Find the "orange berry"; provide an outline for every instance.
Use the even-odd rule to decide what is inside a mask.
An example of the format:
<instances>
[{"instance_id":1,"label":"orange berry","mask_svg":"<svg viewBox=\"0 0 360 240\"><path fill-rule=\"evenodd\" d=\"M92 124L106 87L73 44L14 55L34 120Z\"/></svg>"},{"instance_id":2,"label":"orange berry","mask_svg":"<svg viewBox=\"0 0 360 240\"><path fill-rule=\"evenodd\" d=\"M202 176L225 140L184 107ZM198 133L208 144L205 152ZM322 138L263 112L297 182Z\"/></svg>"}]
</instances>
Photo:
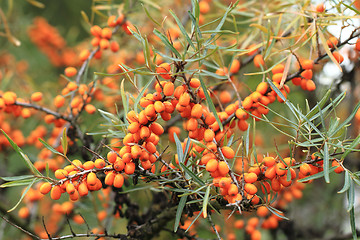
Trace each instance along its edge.
<instances>
[{"instance_id":1,"label":"orange berry","mask_svg":"<svg viewBox=\"0 0 360 240\"><path fill-rule=\"evenodd\" d=\"M230 184L231 186L231 178L227 177L222 177L219 182L219 186L222 188L227 188L225 189L229 188Z\"/></svg>"},{"instance_id":2,"label":"orange berry","mask_svg":"<svg viewBox=\"0 0 360 240\"><path fill-rule=\"evenodd\" d=\"M213 172L217 170L218 166L218 161L215 159L211 159L207 162L206 166L206 170L210 172Z\"/></svg>"},{"instance_id":3,"label":"orange berry","mask_svg":"<svg viewBox=\"0 0 360 240\"><path fill-rule=\"evenodd\" d=\"M204 0L203 1L199 1L199 9L201 14L205 14L209 12L210 11L210 7L208 2Z\"/></svg>"},{"instance_id":4,"label":"orange berry","mask_svg":"<svg viewBox=\"0 0 360 240\"><path fill-rule=\"evenodd\" d=\"M87 49L85 49L81 51L79 55L79 59L82 61L85 61L90 55L90 51Z\"/></svg>"},{"instance_id":5,"label":"orange berry","mask_svg":"<svg viewBox=\"0 0 360 240\"><path fill-rule=\"evenodd\" d=\"M272 167L268 167L265 172L265 177L269 179L273 179L276 175L276 167L274 166L270 166Z\"/></svg>"},{"instance_id":6,"label":"orange berry","mask_svg":"<svg viewBox=\"0 0 360 240\"><path fill-rule=\"evenodd\" d=\"M240 219L235 221L234 226L236 229L242 229L244 226L245 225L244 220Z\"/></svg>"},{"instance_id":7,"label":"orange berry","mask_svg":"<svg viewBox=\"0 0 360 240\"><path fill-rule=\"evenodd\" d=\"M221 91L220 96L219 94L219 99L221 103L226 104L230 102L231 102L232 97L230 93L227 91Z\"/></svg>"},{"instance_id":8,"label":"orange berry","mask_svg":"<svg viewBox=\"0 0 360 240\"><path fill-rule=\"evenodd\" d=\"M237 124L239 129L242 131L246 131L248 128L249 124L244 120L239 120Z\"/></svg>"},{"instance_id":9,"label":"orange berry","mask_svg":"<svg viewBox=\"0 0 360 240\"><path fill-rule=\"evenodd\" d=\"M135 164L133 162L129 162L125 164L125 166L124 170L126 174L130 175L134 173L135 171Z\"/></svg>"},{"instance_id":10,"label":"orange berry","mask_svg":"<svg viewBox=\"0 0 360 240\"><path fill-rule=\"evenodd\" d=\"M118 51L120 47L118 43L119 42L113 41L110 43L110 48L113 53L114 51L114 53Z\"/></svg>"},{"instance_id":11,"label":"orange berry","mask_svg":"<svg viewBox=\"0 0 360 240\"><path fill-rule=\"evenodd\" d=\"M205 118L205 124L207 124L209 126L213 124L214 122L215 124L216 119L213 113L209 113Z\"/></svg>"},{"instance_id":12,"label":"orange berry","mask_svg":"<svg viewBox=\"0 0 360 240\"><path fill-rule=\"evenodd\" d=\"M229 187L228 191L228 195L235 196L238 194L238 189L236 185L235 184L231 184Z\"/></svg>"},{"instance_id":13,"label":"orange berry","mask_svg":"<svg viewBox=\"0 0 360 240\"><path fill-rule=\"evenodd\" d=\"M107 21L108 26L111 27L115 27L117 25L117 21L115 20L117 20L115 15L111 15L111 17L110 15Z\"/></svg>"},{"instance_id":14,"label":"orange berry","mask_svg":"<svg viewBox=\"0 0 360 240\"><path fill-rule=\"evenodd\" d=\"M48 182L46 182L42 184L39 190L40 190L40 193L44 195L50 192L50 191L52 187L50 183Z\"/></svg>"},{"instance_id":15,"label":"orange berry","mask_svg":"<svg viewBox=\"0 0 360 240\"><path fill-rule=\"evenodd\" d=\"M31 96L31 100L34 102L41 101L43 96L44 95L40 92L34 92Z\"/></svg>"},{"instance_id":16,"label":"orange berry","mask_svg":"<svg viewBox=\"0 0 360 240\"><path fill-rule=\"evenodd\" d=\"M169 74L171 70L171 67L169 63L163 63L159 65L156 69L156 73L158 73L162 78L167 79L171 79L171 75Z\"/></svg>"},{"instance_id":17,"label":"orange berry","mask_svg":"<svg viewBox=\"0 0 360 240\"><path fill-rule=\"evenodd\" d=\"M114 170L120 172L118 171L122 171L125 167L125 165L124 161L122 161L119 157L118 160L117 159L114 163Z\"/></svg>"},{"instance_id":18,"label":"orange berry","mask_svg":"<svg viewBox=\"0 0 360 240\"><path fill-rule=\"evenodd\" d=\"M76 189L75 188L73 184L72 183L68 183L66 186L66 191L69 195L74 194Z\"/></svg>"},{"instance_id":19,"label":"orange berry","mask_svg":"<svg viewBox=\"0 0 360 240\"><path fill-rule=\"evenodd\" d=\"M102 159L96 159L94 163L94 166L99 169L104 168L106 165L105 161Z\"/></svg>"},{"instance_id":20,"label":"orange berry","mask_svg":"<svg viewBox=\"0 0 360 240\"><path fill-rule=\"evenodd\" d=\"M101 36L104 40L104 38L108 40L109 39L112 37L112 30L109 28L106 27L102 29L101 34Z\"/></svg>"},{"instance_id":21,"label":"orange berry","mask_svg":"<svg viewBox=\"0 0 360 240\"><path fill-rule=\"evenodd\" d=\"M240 108L238 108L235 113L236 117L241 120L245 120L248 119L249 115L246 111Z\"/></svg>"},{"instance_id":22,"label":"orange berry","mask_svg":"<svg viewBox=\"0 0 360 240\"><path fill-rule=\"evenodd\" d=\"M256 89L256 92L258 92L262 95L264 95L267 91L268 87L268 83L266 82L262 82L259 84L258 85Z\"/></svg>"},{"instance_id":23,"label":"orange berry","mask_svg":"<svg viewBox=\"0 0 360 240\"><path fill-rule=\"evenodd\" d=\"M57 95L54 99L54 106L57 108L59 108L63 106L65 102L65 98L63 96L59 95Z\"/></svg>"},{"instance_id":24,"label":"orange berry","mask_svg":"<svg viewBox=\"0 0 360 240\"><path fill-rule=\"evenodd\" d=\"M73 77L74 76L77 74L77 69L74 67L67 67L64 72L65 76L69 77Z\"/></svg>"},{"instance_id":25,"label":"orange berry","mask_svg":"<svg viewBox=\"0 0 360 240\"><path fill-rule=\"evenodd\" d=\"M190 81L189 85L193 88L197 88L200 87L201 84L199 79L195 78L191 78Z\"/></svg>"},{"instance_id":26,"label":"orange berry","mask_svg":"<svg viewBox=\"0 0 360 240\"><path fill-rule=\"evenodd\" d=\"M113 185L116 174L113 172L108 172L106 175L104 182L105 184L111 186Z\"/></svg>"},{"instance_id":27,"label":"orange berry","mask_svg":"<svg viewBox=\"0 0 360 240\"><path fill-rule=\"evenodd\" d=\"M312 79L313 75L313 73L311 69L310 70L306 70L301 73L301 76L306 79Z\"/></svg>"},{"instance_id":28,"label":"orange berry","mask_svg":"<svg viewBox=\"0 0 360 240\"><path fill-rule=\"evenodd\" d=\"M287 170L286 171L286 166L281 162L279 163L277 163L276 166L276 174L280 176L281 176L285 175Z\"/></svg>"},{"instance_id":29,"label":"orange berry","mask_svg":"<svg viewBox=\"0 0 360 240\"><path fill-rule=\"evenodd\" d=\"M277 73L273 75L272 78L273 81L280 84L281 81L283 76L283 73Z\"/></svg>"},{"instance_id":30,"label":"orange berry","mask_svg":"<svg viewBox=\"0 0 360 240\"><path fill-rule=\"evenodd\" d=\"M313 69L313 60L309 59L303 59L305 60L301 60L300 63L303 69L307 70L309 69Z\"/></svg>"},{"instance_id":31,"label":"orange berry","mask_svg":"<svg viewBox=\"0 0 360 240\"><path fill-rule=\"evenodd\" d=\"M83 170L89 170L94 168L94 162L92 161L88 161L84 163L82 167L85 169Z\"/></svg>"},{"instance_id":32,"label":"orange berry","mask_svg":"<svg viewBox=\"0 0 360 240\"><path fill-rule=\"evenodd\" d=\"M106 218L107 214L105 210L101 210L103 211L99 211L97 214L97 219L100 221L102 221Z\"/></svg>"},{"instance_id":33,"label":"orange berry","mask_svg":"<svg viewBox=\"0 0 360 240\"><path fill-rule=\"evenodd\" d=\"M244 181L247 183L253 183L257 181L258 177L255 173L251 172L253 173L248 173L244 174Z\"/></svg>"},{"instance_id":34,"label":"orange berry","mask_svg":"<svg viewBox=\"0 0 360 240\"><path fill-rule=\"evenodd\" d=\"M189 93L185 92L180 96L179 100L178 104L179 104L184 107L188 106L190 103L190 97Z\"/></svg>"},{"instance_id":35,"label":"orange berry","mask_svg":"<svg viewBox=\"0 0 360 240\"><path fill-rule=\"evenodd\" d=\"M156 101L154 104L154 108L157 113L161 113L165 111L165 104L164 106L163 102L159 101Z\"/></svg>"},{"instance_id":36,"label":"orange berry","mask_svg":"<svg viewBox=\"0 0 360 240\"><path fill-rule=\"evenodd\" d=\"M344 61L344 57L339 53L337 52L333 52L333 55L337 62L340 64Z\"/></svg>"},{"instance_id":37,"label":"orange berry","mask_svg":"<svg viewBox=\"0 0 360 240\"><path fill-rule=\"evenodd\" d=\"M191 117L198 119L201 118L203 111L203 106L202 108L201 104L196 104L192 107L191 112Z\"/></svg>"},{"instance_id":38,"label":"orange berry","mask_svg":"<svg viewBox=\"0 0 360 240\"><path fill-rule=\"evenodd\" d=\"M23 219L25 219L29 217L30 216L30 212L28 208L29 207L23 207L19 209L18 216Z\"/></svg>"},{"instance_id":39,"label":"orange berry","mask_svg":"<svg viewBox=\"0 0 360 240\"><path fill-rule=\"evenodd\" d=\"M310 168L309 164L305 163L303 163L300 167L299 169L301 174L305 176L309 176L311 173L311 166Z\"/></svg>"},{"instance_id":40,"label":"orange berry","mask_svg":"<svg viewBox=\"0 0 360 240\"><path fill-rule=\"evenodd\" d=\"M85 111L89 114L94 114L96 111L96 107L91 104L87 104L85 107Z\"/></svg>"},{"instance_id":41,"label":"orange berry","mask_svg":"<svg viewBox=\"0 0 360 240\"><path fill-rule=\"evenodd\" d=\"M332 167L335 166L337 166L337 168L335 168L334 172L336 173L340 173L344 171L344 168L340 165L338 161L334 160L332 162Z\"/></svg>"},{"instance_id":42,"label":"orange berry","mask_svg":"<svg viewBox=\"0 0 360 240\"><path fill-rule=\"evenodd\" d=\"M310 80L307 80L306 83L306 90L309 91L314 91L316 89L316 85L315 85L314 81Z\"/></svg>"},{"instance_id":43,"label":"orange berry","mask_svg":"<svg viewBox=\"0 0 360 240\"><path fill-rule=\"evenodd\" d=\"M159 123L155 122L153 122L150 126L150 130L155 134L159 136L163 134L164 133L164 129L163 128Z\"/></svg>"},{"instance_id":44,"label":"orange berry","mask_svg":"<svg viewBox=\"0 0 360 240\"><path fill-rule=\"evenodd\" d=\"M165 96L169 96L173 95L174 91L174 84L171 82L167 82L164 84L163 91L163 92Z\"/></svg>"},{"instance_id":45,"label":"orange berry","mask_svg":"<svg viewBox=\"0 0 360 240\"><path fill-rule=\"evenodd\" d=\"M223 146L221 150L225 158L230 159L234 158L235 154L234 150L227 146Z\"/></svg>"},{"instance_id":46,"label":"orange berry","mask_svg":"<svg viewBox=\"0 0 360 240\"><path fill-rule=\"evenodd\" d=\"M248 194L252 195L256 194L257 190L257 187L255 185L250 183L246 183L244 187L244 189Z\"/></svg>"},{"instance_id":47,"label":"orange berry","mask_svg":"<svg viewBox=\"0 0 360 240\"><path fill-rule=\"evenodd\" d=\"M144 140L149 138L151 134L151 133L150 129L146 126L142 126L140 130L140 138Z\"/></svg>"},{"instance_id":48,"label":"orange berry","mask_svg":"<svg viewBox=\"0 0 360 240\"><path fill-rule=\"evenodd\" d=\"M231 64L229 72L230 70L230 73L234 74L238 72L240 69L240 65L241 67L240 61L236 59L235 58Z\"/></svg>"},{"instance_id":49,"label":"orange berry","mask_svg":"<svg viewBox=\"0 0 360 240\"><path fill-rule=\"evenodd\" d=\"M97 177L95 173L94 172L90 172L87 176L87 184L90 185L95 185L97 180Z\"/></svg>"},{"instance_id":50,"label":"orange berry","mask_svg":"<svg viewBox=\"0 0 360 240\"><path fill-rule=\"evenodd\" d=\"M227 162L221 161L218 163L218 167L219 173L223 176L224 176L229 172L229 168L227 164L225 163Z\"/></svg>"},{"instance_id":51,"label":"orange berry","mask_svg":"<svg viewBox=\"0 0 360 240\"><path fill-rule=\"evenodd\" d=\"M102 30L99 26L95 25L90 28L90 32L93 36L97 37L101 37Z\"/></svg>"},{"instance_id":52,"label":"orange berry","mask_svg":"<svg viewBox=\"0 0 360 240\"><path fill-rule=\"evenodd\" d=\"M212 142L215 136L215 134L213 130L211 129L206 129L204 132L204 140L207 142Z\"/></svg>"},{"instance_id":53,"label":"orange berry","mask_svg":"<svg viewBox=\"0 0 360 240\"><path fill-rule=\"evenodd\" d=\"M336 48L334 47L338 45L338 39L335 37L331 37L327 40L327 44L329 48Z\"/></svg>"},{"instance_id":54,"label":"orange berry","mask_svg":"<svg viewBox=\"0 0 360 240\"><path fill-rule=\"evenodd\" d=\"M358 38L356 42L355 49L358 51L360 51L360 38Z\"/></svg>"},{"instance_id":55,"label":"orange berry","mask_svg":"<svg viewBox=\"0 0 360 240\"><path fill-rule=\"evenodd\" d=\"M88 193L88 188L86 183L83 182L79 184L78 191L80 196L86 196Z\"/></svg>"},{"instance_id":56,"label":"orange berry","mask_svg":"<svg viewBox=\"0 0 360 240\"><path fill-rule=\"evenodd\" d=\"M124 178L122 174L118 173L120 174L116 174L116 175L113 182L113 186L117 188L121 188L122 187L124 182Z\"/></svg>"},{"instance_id":57,"label":"orange berry","mask_svg":"<svg viewBox=\"0 0 360 240\"><path fill-rule=\"evenodd\" d=\"M101 40L100 38L99 45L102 50L108 49L110 45L109 40L104 38L102 38Z\"/></svg>"},{"instance_id":58,"label":"orange berry","mask_svg":"<svg viewBox=\"0 0 360 240\"><path fill-rule=\"evenodd\" d=\"M11 105L15 103L16 101L17 96L16 95L14 92L8 91L4 93L3 92L2 98L4 101L5 105Z\"/></svg>"},{"instance_id":59,"label":"orange berry","mask_svg":"<svg viewBox=\"0 0 360 240\"><path fill-rule=\"evenodd\" d=\"M325 8L324 3L320 3L316 6L315 10L316 8L316 12L321 13L325 11Z\"/></svg>"},{"instance_id":60,"label":"orange berry","mask_svg":"<svg viewBox=\"0 0 360 240\"><path fill-rule=\"evenodd\" d=\"M54 174L56 175L54 176L58 179L63 179L67 177L68 176L68 172L66 170L62 169L57 169Z\"/></svg>"},{"instance_id":61,"label":"orange berry","mask_svg":"<svg viewBox=\"0 0 360 240\"><path fill-rule=\"evenodd\" d=\"M283 64L279 64L275 66L274 66L271 71L272 71L273 74L281 73L285 72L284 71L285 66Z\"/></svg>"},{"instance_id":62,"label":"orange berry","mask_svg":"<svg viewBox=\"0 0 360 240\"><path fill-rule=\"evenodd\" d=\"M60 199L61 195L61 190L60 186L57 185L55 186L51 189L51 194L50 192L51 199L56 200Z\"/></svg>"},{"instance_id":63,"label":"orange berry","mask_svg":"<svg viewBox=\"0 0 360 240\"><path fill-rule=\"evenodd\" d=\"M268 207L262 206L260 206L257 210L257 215L260 217L266 217L268 215L269 211L267 208Z\"/></svg>"},{"instance_id":64,"label":"orange berry","mask_svg":"<svg viewBox=\"0 0 360 240\"><path fill-rule=\"evenodd\" d=\"M262 55L260 54L259 54L255 56L253 61L255 66L255 67L260 68L260 66L264 66L265 63Z\"/></svg>"}]
</instances>

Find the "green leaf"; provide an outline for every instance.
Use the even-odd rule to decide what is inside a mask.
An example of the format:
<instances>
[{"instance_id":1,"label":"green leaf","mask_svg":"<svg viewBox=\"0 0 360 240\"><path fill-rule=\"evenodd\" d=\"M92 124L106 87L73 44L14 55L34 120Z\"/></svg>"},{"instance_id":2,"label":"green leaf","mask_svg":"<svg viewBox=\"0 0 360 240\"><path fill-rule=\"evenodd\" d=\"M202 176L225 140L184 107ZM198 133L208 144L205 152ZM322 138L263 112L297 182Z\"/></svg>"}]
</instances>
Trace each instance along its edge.
<instances>
[{"instance_id":1,"label":"green leaf","mask_svg":"<svg viewBox=\"0 0 360 240\"><path fill-rule=\"evenodd\" d=\"M277 216L283 219L288 220L289 220L288 218L280 214L284 213L280 211L281 210L276 209L269 205L266 205L266 206L270 212L271 212Z\"/></svg>"},{"instance_id":2,"label":"green leaf","mask_svg":"<svg viewBox=\"0 0 360 240\"><path fill-rule=\"evenodd\" d=\"M206 98L206 100L212 113L213 113L220 128L220 131L223 131L223 126L218 116L217 112L209 94L207 90L207 88L203 80L201 75L199 75L199 79Z\"/></svg>"},{"instance_id":3,"label":"green leaf","mask_svg":"<svg viewBox=\"0 0 360 240\"><path fill-rule=\"evenodd\" d=\"M46 148L52 152L59 155L64 156L64 155L56 150L51 146L43 140L41 138L37 139L43 144L45 148Z\"/></svg>"},{"instance_id":4,"label":"green leaf","mask_svg":"<svg viewBox=\"0 0 360 240\"><path fill-rule=\"evenodd\" d=\"M183 163L184 163L189 150L190 144L191 141L189 136L188 135L187 142L185 148L184 155L183 153L183 158L181 160L179 158L179 162L180 161Z\"/></svg>"},{"instance_id":5,"label":"green leaf","mask_svg":"<svg viewBox=\"0 0 360 240\"><path fill-rule=\"evenodd\" d=\"M160 30L154 29L153 33L160 38L160 39L171 52L173 52L180 60L181 56L180 54L169 41L166 36L159 31Z\"/></svg>"},{"instance_id":6,"label":"green leaf","mask_svg":"<svg viewBox=\"0 0 360 240\"><path fill-rule=\"evenodd\" d=\"M152 78L152 79L148 81L139 94L135 100L134 105L134 110L137 114L138 106L138 105L140 101L143 96L143 95L146 90L151 84L155 78L156 77Z\"/></svg>"},{"instance_id":7,"label":"green leaf","mask_svg":"<svg viewBox=\"0 0 360 240\"><path fill-rule=\"evenodd\" d=\"M348 199L348 206L347 211L349 212L354 208L355 196L355 191L353 181L350 181L350 186L347 192L348 194L347 193Z\"/></svg>"},{"instance_id":8,"label":"green leaf","mask_svg":"<svg viewBox=\"0 0 360 240\"><path fill-rule=\"evenodd\" d=\"M63 132L63 134L61 138L61 142L64 154L66 157L66 155L68 148L67 133L66 135L67 131L66 127L64 127Z\"/></svg>"},{"instance_id":9,"label":"green leaf","mask_svg":"<svg viewBox=\"0 0 360 240\"><path fill-rule=\"evenodd\" d=\"M174 138L176 146L177 152L178 157L179 161L179 163L182 163L182 161L179 160L182 160L183 160L184 156L183 158L184 155L182 147L181 142L178 137L176 133L174 133Z\"/></svg>"},{"instance_id":10,"label":"green leaf","mask_svg":"<svg viewBox=\"0 0 360 240\"><path fill-rule=\"evenodd\" d=\"M169 10L171 15L173 16L180 30L184 36L189 45L192 46L193 49L196 49L193 43L187 33L183 25L179 19L172 10Z\"/></svg>"},{"instance_id":11,"label":"green leaf","mask_svg":"<svg viewBox=\"0 0 360 240\"><path fill-rule=\"evenodd\" d=\"M185 195L181 197L179 202L176 214L175 222L174 227L174 232L176 232L178 228L182 214L184 207L186 203L187 197L189 196Z\"/></svg>"},{"instance_id":12,"label":"green leaf","mask_svg":"<svg viewBox=\"0 0 360 240\"><path fill-rule=\"evenodd\" d=\"M344 184L343 188L339 191L338 192L338 193L342 193L346 191L350 188L350 183L352 180L350 175L348 171L345 171Z\"/></svg>"},{"instance_id":13,"label":"green leaf","mask_svg":"<svg viewBox=\"0 0 360 240\"><path fill-rule=\"evenodd\" d=\"M143 4L141 4L146 14L150 20L158 26L161 27L161 24L156 21L150 14Z\"/></svg>"},{"instance_id":14,"label":"green leaf","mask_svg":"<svg viewBox=\"0 0 360 240\"><path fill-rule=\"evenodd\" d=\"M34 175L43 176L35 167L31 161L28 157L14 141L6 134L4 130L1 129L1 130L5 136L6 137L13 148L21 157L24 161L30 170Z\"/></svg>"},{"instance_id":15,"label":"green leaf","mask_svg":"<svg viewBox=\"0 0 360 240\"><path fill-rule=\"evenodd\" d=\"M13 187L17 186L21 186L28 185L34 181L34 176L31 177L33 178L21 179L23 180L18 180L7 182L1 185L0 184L0 188ZM40 179L35 178L37 183Z\"/></svg>"},{"instance_id":16,"label":"green leaf","mask_svg":"<svg viewBox=\"0 0 360 240\"><path fill-rule=\"evenodd\" d=\"M128 110L128 103L124 88L124 78L121 82L121 93L122 101L124 109L125 114L124 115L124 121L128 126L128 120L127 122L126 116L129 111Z\"/></svg>"},{"instance_id":17,"label":"green leaf","mask_svg":"<svg viewBox=\"0 0 360 240\"><path fill-rule=\"evenodd\" d=\"M19 200L14 207L7 211L10 212L16 209L17 207L21 202L29 190L36 181L40 181L36 179L33 179L33 180L24 191L21 196Z\"/></svg>"},{"instance_id":18,"label":"green leaf","mask_svg":"<svg viewBox=\"0 0 360 240\"><path fill-rule=\"evenodd\" d=\"M352 232L353 240L357 240L358 239L357 234L356 226L355 222L355 218L354 207L350 210L350 223Z\"/></svg>"},{"instance_id":19,"label":"green leaf","mask_svg":"<svg viewBox=\"0 0 360 240\"><path fill-rule=\"evenodd\" d=\"M298 180L298 182L305 182L311 180L320 178L324 176L324 171L320 171L322 172L319 172L313 175L303 178ZM337 167L338 166L334 166L329 168L329 173L333 172Z\"/></svg>"},{"instance_id":20,"label":"green leaf","mask_svg":"<svg viewBox=\"0 0 360 240\"><path fill-rule=\"evenodd\" d=\"M182 163L180 163L180 165L184 170L186 172L190 175L192 179L198 183L198 184L202 186L203 185L205 185L205 182L191 171L191 170Z\"/></svg>"},{"instance_id":21,"label":"green leaf","mask_svg":"<svg viewBox=\"0 0 360 240\"><path fill-rule=\"evenodd\" d=\"M207 208L209 201L210 191L211 185L207 185L209 186L207 187L203 202L203 209L202 207L203 217L206 218L207 216Z\"/></svg>"},{"instance_id":22,"label":"green leaf","mask_svg":"<svg viewBox=\"0 0 360 240\"><path fill-rule=\"evenodd\" d=\"M348 118L335 129L333 134L330 137L337 133L340 130L346 125L351 122L351 121L355 115L357 111L360 107L360 101L356 106L352 113L350 114Z\"/></svg>"},{"instance_id":23,"label":"green leaf","mask_svg":"<svg viewBox=\"0 0 360 240\"><path fill-rule=\"evenodd\" d=\"M322 109L325 104L328 100L330 96L331 92L331 90L328 90L325 95L324 95L320 101L321 102L318 102L316 106L311 109L306 115L307 118L311 120L311 117L315 115L319 109Z\"/></svg>"},{"instance_id":24,"label":"green leaf","mask_svg":"<svg viewBox=\"0 0 360 240\"><path fill-rule=\"evenodd\" d=\"M16 181L21 180L34 178L34 176L32 175L21 175L23 176L18 176L4 177L0 177L0 179L4 180L5 181Z\"/></svg>"},{"instance_id":25,"label":"green leaf","mask_svg":"<svg viewBox=\"0 0 360 240\"><path fill-rule=\"evenodd\" d=\"M324 146L323 157L324 155L323 164L323 168L325 181L326 183L330 183L329 172L329 151L328 144L325 140Z\"/></svg>"},{"instance_id":26,"label":"green leaf","mask_svg":"<svg viewBox=\"0 0 360 240\"><path fill-rule=\"evenodd\" d=\"M360 144L360 135L358 135L353 141L348 148L341 157L341 160L344 160L347 156L349 154L353 151L353 148L355 151L355 147Z\"/></svg>"}]
</instances>

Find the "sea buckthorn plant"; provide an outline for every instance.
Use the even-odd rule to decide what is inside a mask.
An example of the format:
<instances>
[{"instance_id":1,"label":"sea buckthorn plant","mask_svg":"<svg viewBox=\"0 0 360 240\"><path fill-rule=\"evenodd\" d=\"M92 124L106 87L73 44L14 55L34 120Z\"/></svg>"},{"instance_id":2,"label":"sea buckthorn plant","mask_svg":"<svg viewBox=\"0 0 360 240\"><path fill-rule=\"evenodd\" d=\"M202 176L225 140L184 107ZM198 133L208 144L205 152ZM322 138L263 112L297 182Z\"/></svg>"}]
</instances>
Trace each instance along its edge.
<instances>
[{"instance_id":1,"label":"sea buckthorn plant","mask_svg":"<svg viewBox=\"0 0 360 240\"><path fill-rule=\"evenodd\" d=\"M358 186L360 182L359 160L360 102L360 29L358 25L360 1L255 1L203 0L173 1L87 1L76 6L71 0L51 3L30 0L16 6L9 0L0 3L0 30L3 47L0 53L0 125L2 133L0 137L1 161L0 209L1 215L0 238L35 239L230 239L356 239L359 234ZM61 7L68 18L57 11ZM29 15L21 14L22 10L33 13Z\"/></svg>"}]
</instances>

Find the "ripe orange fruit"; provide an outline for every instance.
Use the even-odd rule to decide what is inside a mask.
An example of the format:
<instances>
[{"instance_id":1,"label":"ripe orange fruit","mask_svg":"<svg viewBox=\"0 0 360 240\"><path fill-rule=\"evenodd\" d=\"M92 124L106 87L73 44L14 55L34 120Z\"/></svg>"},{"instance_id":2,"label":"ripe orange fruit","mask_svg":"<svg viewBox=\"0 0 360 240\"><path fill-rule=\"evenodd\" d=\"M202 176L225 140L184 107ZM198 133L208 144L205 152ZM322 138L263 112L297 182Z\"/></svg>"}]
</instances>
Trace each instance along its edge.
<instances>
[{"instance_id":1,"label":"ripe orange fruit","mask_svg":"<svg viewBox=\"0 0 360 240\"><path fill-rule=\"evenodd\" d=\"M245 173L244 176L244 181L247 183L253 183L257 181L258 176L254 173Z\"/></svg>"},{"instance_id":2,"label":"ripe orange fruit","mask_svg":"<svg viewBox=\"0 0 360 240\"><path fill-rule=\"evenodd\" d=\"M90 185L95 185L97 180L97 177L95 173L94 172L90 172L87 176L87 184Z\"/></svg>"},{"instance_id":3,"label":"ripe orange fruit","mask_svg":"<svg viewBox=\"0 0 360 240\"><path fill-rule=\"evenodd\" d=\"M218 167L219 173L223 176L224 176L229 172L229 168L227 164L225 163L227 162L221 161L218 163ZM237 194L236 192L235 196Z\"/></svg>"},{"instance_id":4,"label":"ripe orange fruit","mask_svg":"<svg viewBox=\"0 0 360 240\"><path fill-rule=\"evenodd\" d=\"M218 166L218 161L215 159L211 159L207 162L206 166L206 170L210 172L213 172L217 170Z\"/></svg>"},{"instance_id":5,"label":"ripe orange fruit","mask_svg":"<svg viewBox=\"0 0 360 240\"><path fill-rule=\"evenodd\" d=\"M227 146L223 146L221 150L225 158L230 159L234 158L235 154L234 150L231 148Z\"/></svg>"},{"instance_id":6,"label":"ripe orange fruit","mask_svg":"<svg viewBox=\"0 0 360 240\"><path fill-rule=\"evenodd\" d=\"M170 70L171 72L171 67L169 63L163 63L159 65L156 69L156 73L157 73L163 78L169 80L167 79L171 79Z\"/></svg>"},{"instance_id":7,"label":"ripe orange fruit","mask_svg":"<svg viewBox=\"0 0 360 240\"><path fill-rule=\"evenodd\" d=\"M61 190L60 186L57 185L55 186L51 189L51 191L50 195L53 200L57 200L60 199L61 195Z\"/></svg>"},{"instance_id":8,"label":"ripe orange fruit","mask_svg":"<svg viewBox=\"0 0 360 240\"><path fill-rule=\"evenodd\" d=\"M113 182L113 186L117 188L121 188L122 187L124 182L124 178L122 174L118 173L120 174L116 174L116 175Z\"/></svg>"},{"instance_id":9,"label":"ripe orange fruit","mask_svg":"<svg viewBox=\"0 0 360 240\"><path fill-rule=\"evenodd\" d=\"M42 184L39 190L40 190L40 193L44 194L44 195L50 192L50 191L52 187L50 183L48 182L46 182Z\"/></svg>"},{"instance_id":10,"label":"ripe orange fruit","mask_svg":"<svg viewBox=\"0 0 360 240\"><path fill-rule=\"evenodd\" d=\"M255 67L260 68L260 66L264 66L265 63L262 55L260 54L259 54L255 56L253 61L255 66Z\"/></svg>"},{"instance_id":11,"label":"ripe orange fruit","mask_svg":"<svg viewBox=\"0 0 360 240\"><path fill-rule=\"evenodd\" d=\"M252 195L256 194L257 190L257 187L255 185L250 183L246 183L244 187L244 189L248 194Z\"/></svg>"}]
</instances>

